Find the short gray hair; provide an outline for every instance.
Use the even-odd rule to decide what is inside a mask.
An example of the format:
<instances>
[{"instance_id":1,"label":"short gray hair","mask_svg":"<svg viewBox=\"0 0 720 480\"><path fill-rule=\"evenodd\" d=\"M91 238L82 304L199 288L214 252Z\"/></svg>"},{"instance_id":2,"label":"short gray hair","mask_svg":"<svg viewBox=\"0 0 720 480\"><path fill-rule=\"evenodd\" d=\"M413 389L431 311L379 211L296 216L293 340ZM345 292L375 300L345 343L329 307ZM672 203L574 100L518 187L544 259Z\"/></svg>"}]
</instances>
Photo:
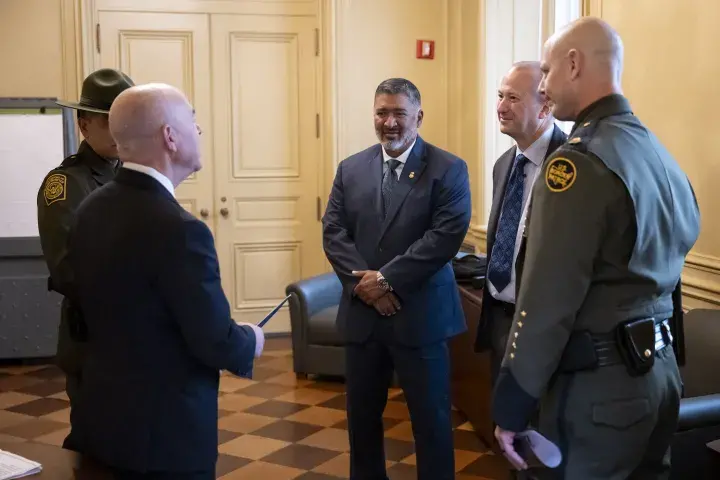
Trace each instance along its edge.
<instances>
[{"instance_id":1,"label":"short gray hair","mask_svg":"<svg viewBox=\"0 0 720 480\"><path fill-rule=\"evenodd\" d=\"M377 88L375 93L375 97L382 94L394 95L401 94L405 95L415 106L420 107L421 105L421 96L419 90L413 83L406 79L402 78L390 78L380 83Z\"/></svg>"}]
</instances>

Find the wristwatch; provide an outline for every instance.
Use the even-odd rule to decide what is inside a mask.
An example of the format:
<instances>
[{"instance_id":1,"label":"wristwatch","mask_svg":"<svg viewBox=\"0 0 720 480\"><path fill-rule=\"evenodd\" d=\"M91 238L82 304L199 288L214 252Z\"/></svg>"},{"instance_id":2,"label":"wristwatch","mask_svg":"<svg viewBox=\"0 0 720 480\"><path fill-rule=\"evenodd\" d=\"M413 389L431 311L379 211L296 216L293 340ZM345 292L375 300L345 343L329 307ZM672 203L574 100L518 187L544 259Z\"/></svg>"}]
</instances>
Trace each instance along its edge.
<instances>
[{"instance_id":1,"label":"wristwatch","mask_svg":"<svg viewBox=\"0 0 720 480\"><path fill-rule=\"evenodd\" d=\"M377 282L379 287L385 291L392 291L392 288L388 283L384 276L378 270L377 275Z\"/></svg>"}]
</instances>

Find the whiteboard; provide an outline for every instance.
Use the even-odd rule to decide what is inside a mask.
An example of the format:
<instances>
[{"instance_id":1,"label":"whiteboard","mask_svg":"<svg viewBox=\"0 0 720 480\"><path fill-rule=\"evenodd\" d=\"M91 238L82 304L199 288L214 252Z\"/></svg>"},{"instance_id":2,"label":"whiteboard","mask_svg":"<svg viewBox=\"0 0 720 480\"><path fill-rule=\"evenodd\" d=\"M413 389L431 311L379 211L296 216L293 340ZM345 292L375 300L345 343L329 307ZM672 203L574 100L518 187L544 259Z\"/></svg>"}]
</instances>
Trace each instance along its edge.
<instances>
[{"instance_id":1,"label":"whiteboard","mask_svg":"<svg viewBox=\"0 0 720 480\"><path fill-rule=\"evenodd\" d=\"M0 238L15 237L38 237L37 210L37 194L43 180L49 171L60 165L65 156L63 118L60 110L47 110L46 114L36 113L17 113L4 110L0 113Z\"/></svg>"}]
</instances>

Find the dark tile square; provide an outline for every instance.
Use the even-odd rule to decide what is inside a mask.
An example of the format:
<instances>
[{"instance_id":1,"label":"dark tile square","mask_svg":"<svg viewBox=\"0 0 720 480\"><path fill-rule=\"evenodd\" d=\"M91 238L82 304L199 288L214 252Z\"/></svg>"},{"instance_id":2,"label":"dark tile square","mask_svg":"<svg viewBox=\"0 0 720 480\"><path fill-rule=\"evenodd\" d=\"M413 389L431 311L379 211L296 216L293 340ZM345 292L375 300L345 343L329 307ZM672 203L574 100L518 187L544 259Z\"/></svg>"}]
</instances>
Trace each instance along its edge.
<instances>
[{"instance_id":1,"label":"dark tile square","mask_svg":"<svg viewBox=\"0 0 720 480\"><path fill-rule=\"evenodd\" d=\"M509 478L510 466L508 462L502 457L492 454L486 454L476 460L468 465L458 473L462 473L495 479L505 479Z\"/></svg>"},{"instance_id":2,"label":"dark tile square","mask_svg":"<svg viewBox=\"0 0 720 480\"><path fill-rule=\"evenodd\" d=\"M323 429L323 427L307 424L283 420L281 420L254 431L252 435L294 443L298 442Z\"/></svg>"},{"instance_id":3,"label":"dark tile square","mask_svg":"<svg viewBox=\"0 0 720 480\"><path fill-rule=\"evenodd\" d=\"M286 402L270 400L263 403L249 408L243 411L253 414L276 418L284 418L306 409L310 406Z\"/></svg>"},{"instance_id":4,"label":"dark tile square","mask_svg":"<svg viewBox=\"0 0 720 480\"><path fill-rule=\"evenodd\" d=\"M51 365L42 369L35 371L27 373L28 377L29 376L46 380L51 380L64 381L65 375L63 371L59 367Z\"/></svg>"},{"instance_id":5,"label":"dark tile square","mask_svg":"<svg viewBox=\"0 0 720 480\"><path fill-rule=\"evenodd\" d=\"M396 464L387 469L387 473L390 480L417 480L417 471L416 467L412 465L402 464Z\"/></svg>"},{"instance_id":6,"label":"dark tile square","mask_svg":"<svg viewBox=\"0 0 720 480\"><path fill-rule=\"evenodd\" d=\"M295 444L297 445L290 445L267 456L262 459L263 462L271 463L303 470L311 470L320 465L340 455L338 452L323 449L314 447Z\"/></svg>"},{"instance_id":7,"label":"dark tile square","mask_svg":"<svg viewBox=\"0 0 720 480\"><path fill-rule=\"evenodd\" d=\"M308 472L301 475L293 480L339 480L343 478L314 472Z\"/></svg>"},{"instance_id":8,"label":"dark tile square","mask_svg":"<svg viewBox=\"0 0 720 480\"><path fill-rule=\"evenodd\" d=\"M333 398L329 400L318 405L318 406L328 408L345 411L347 408L347 398L344 394Z\"/></svg>"},{"instance_id":9,"label":"dark tile square","mask_svg":"<svg viewBox=\"0 0 720 480\"><path fill-rule=\"evenodd\" d=\"M317 381L305 387L308 388L325 391L341 393L345 393L346 389L346 384L339 382Z\"/></svg>"},{"instance_id":10,"label":"dark tile square","mask_svg":"<svg viewBox=\"0 0 720 480\"><path fill-rule=\"evenodd\" d=\"M488 448L475 432L462 430L456 430L453 432L454 440L454 448L457 450L462 450L482 453L488 451Z\"/></svg>"},{"instance_id":11,"label":"dark tile square","mask_svg":"<svg viewBox=\"0 0 720 480\"><path fill-rule=\"evenodd\" d=\"M46 397L65 391L66 386L64 381L58 381L48 380L37 384L28 386L17 390L16 392L43 397Z\"/></svg>"},{"instance_id":12,"label":"dark tile square","mask_svg":"<svg viewBox=\"0 0 720 480\"><path fill-rule=\"evenodd\" d=\"M240 436L241 434L239 433L218 429L218 445L221 445L234 439Z\"/></svg>"},{"instance_id":13,"label":"dark tile square","mask_svg":"<svg viewBox=\"0 0 720 480\"><path fill-rule=\"evenodd\" d=\"M52 413L64 409L69 408L70 404L68 401L54 398L42 398L8 408L6 410L11 412L23 414L31 416L38 417Z\"/></svg>"},{"instance_id":14,"label":"dark tile square","mask_svg":"<svg viewBox=\"0 0 720 480\"><path fill-rule=\"evenodd\" d=\"M227 474L239 469L252 462L251 460L246 459L230 455L220 453L218 456L216 466L216 477L219 478Z\"/></svg>"},{"instance_id":15,"label":"dark tile square","mask_svg":"<svg viewBox=\"0 0 720 480\"><path fill-rule=\"evenodd\" d=\"M34 385L42 382L41 379L25 375L10 375L0 379L0 392L14 391Z\"/></svg>"},{"instance_id":16,"label":"dark tile square","mask_svg":"<svg viewBox=\"0 0 720 480\"><path fill-rule=\"evenodd\" d=\"M415 453L415 447L413 442L404 441L395 439L385 438L384 442L385 448L386 459L394 462L398 462L410 456Z\"/></svg>"},{"instance_id":17,"label":"dark tile square","mask_svg":"<svg viewBox=\"0 0 720 480\"><path fill-rule=\"evenodd\" d=\"M272 399L285 394L292 392L294 388L285 386L266 383L257 383L241 389L235 392L240 394L268 399Z\"/></svg>"}]
</instances>

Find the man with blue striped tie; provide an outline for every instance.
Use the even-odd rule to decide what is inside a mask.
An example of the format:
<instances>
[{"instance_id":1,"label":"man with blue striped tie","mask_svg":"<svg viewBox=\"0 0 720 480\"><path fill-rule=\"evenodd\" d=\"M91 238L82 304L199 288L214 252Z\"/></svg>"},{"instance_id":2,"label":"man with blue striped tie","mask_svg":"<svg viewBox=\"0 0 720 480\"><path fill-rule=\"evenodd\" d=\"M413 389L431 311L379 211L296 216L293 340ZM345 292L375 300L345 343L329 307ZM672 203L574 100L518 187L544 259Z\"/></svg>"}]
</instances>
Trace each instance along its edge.
<instances>
[{"instance_id":1,"label":"man with blue striped tie","mask_svg":"<svg viewBox=\"0 0 720 480\"><path fill-rule=\"evenodd\" d=\"M493 200L488 224L487 239L488 271L483 296L483 305L476 343L476 351L491 351L492 380L494 384L504 354L508 335L513 318L516 293L515 264L523 259L518 256L531 189L546 157L566 141L567 137L555 123L544 97L537 92L542 75L539 62L517 62L503 78L498 92L497 111L501 132L513 138L516 144L498 158L493 170Z\"/></svg>"}]
</instances>

